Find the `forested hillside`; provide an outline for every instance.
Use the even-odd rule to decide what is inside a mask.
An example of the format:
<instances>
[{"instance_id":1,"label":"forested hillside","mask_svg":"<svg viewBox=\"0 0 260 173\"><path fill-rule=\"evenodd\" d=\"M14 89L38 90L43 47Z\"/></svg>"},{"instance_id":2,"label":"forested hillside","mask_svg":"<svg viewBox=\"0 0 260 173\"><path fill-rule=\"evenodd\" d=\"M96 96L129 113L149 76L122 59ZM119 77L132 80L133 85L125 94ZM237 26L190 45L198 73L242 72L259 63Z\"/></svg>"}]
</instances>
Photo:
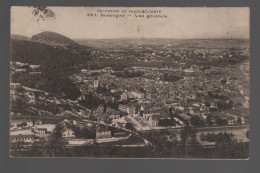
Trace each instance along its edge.
<instances>
[{"instance_id":1,"label":"forested hillside","mask_svg":"<svg viewBox=\"0 0 260 173\"><path fill-rule=\"evenodd\" d=\"M69 98L74 100L80 95L80 91L72 81L67 76L79 71L79 65L87 63L90 59L89 52L88 48L80 45L68 38L59 34L49 32L45 32L45 33L34 36L30 39L23 39L24 37L15 36L11 37L11 61L15 61L37 65L41 65L41 74L33 76L26 74L15 74L11 77L11 81L14 82L21 83L22 85L43 90L49 92L57 94L62 94Z\"/></svg>"}]
</instances>

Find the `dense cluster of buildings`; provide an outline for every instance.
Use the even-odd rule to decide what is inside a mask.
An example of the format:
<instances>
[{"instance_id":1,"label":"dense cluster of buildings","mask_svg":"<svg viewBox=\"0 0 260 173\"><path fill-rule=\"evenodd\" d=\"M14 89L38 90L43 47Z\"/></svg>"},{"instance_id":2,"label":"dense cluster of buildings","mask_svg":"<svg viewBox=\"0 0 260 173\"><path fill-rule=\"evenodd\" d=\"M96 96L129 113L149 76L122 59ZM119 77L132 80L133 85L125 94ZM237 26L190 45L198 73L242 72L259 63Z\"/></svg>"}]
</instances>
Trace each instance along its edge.
<instances>
[{"instance_id":1,"label":"dense cluster of buildings","mask_svg":"<svg viewBox=\"0 0 260 173\"><path fill-rule=\"evenodd\" d=\"M171 127L180 127L190 121L191 117L198 116L207 126L207 119L210 115L214 125L218 118L226 120L229 125L241 123L247 123L248 119L249 97L249 89L248 85L249 81L248 61L238 65L214 66L200 66L193 64L183 63L176 67L167 65L164 67L152 67L136 66L128 68L134 71L138 71L143 73L142 77L127 78L114 76L112 68L106 68L99 70L87 70L88 76L85 71L72 77L74 81L79 85L82 91L89 92L97 92L98 88L105 88L105 90L98 93L101 99L108 103L117 103L116 107L107 107L116 111L116 116L110 118L119 120L113 120L119 127L128 122L129 116L140 116L145 123L139 123L133 119L131 122L138 129L158 128L160 125L159 121L162 119L168 119L175 122ZM224 57L231 57L241 55L248 55L243 51L234 51L231 53L223 51L212 51L209 53L202 50L191 51L189 52L183 50L179 52L175 52L174 56L180 56L184 58L193 55L202 55L202 58L220 59ZM179 76L179 79L173 82L164 79L165 74L168 76ZM241 109L245 111L236 111ZM143 127L138 124L144 124ZM89 75L94 73L96 75Z\"/></svg>"},{"instance_id":2,"label":"dense cluster of buildings","mask_svg":"<svg viewBox=\"0 0 260 173\"><path fill-rule=\"evenodd\" d=\"M69 146L74 146L85 145L89 144L92 145L96 142L100 143L120 140L123 136L125 140L129 134L123 131L117 130L113 130L108 126L104 124L96 124L92 122L79 121L73 120L69 120L65 119L55 124L51 123L46 124L39 119L32 121L28 119L24 118L23 119L19 118L19 120L12 119L10 127L10 143L17 142L21 142L26 143L23 145L29 145L35 142L43 139L48 141L53 133L59 133L64 140L67 141ZM83 131L83 137L81 131L79 130L86 129L92 129L88 131ZM87 137L91 135L85 133L92 133L94 137Z\"/></svg>"},{"instance_id":3,"label":"dense cluster of buildings","mask_svg":"<svg viewBox=\"0 0 260 173\"><path fill-rule=\"evenodd\" d=\"M11 118L10 127L10 138L11 142L23 141L31 143L40 139L48 139L51 135L55 127L59 126L62 138L66 139L70 145L81 145L99 143L118 140L123 135L119 135L124 132L124 130L137 131L174 128L181 128L186 125L199 126L238 125L248 123L249 117L249 61L242 62L244 63L220 65L210 65L204 62L216 62L221 59L232 58L235 56L248 56L247 51L229 50L220 50L214 49L209 51L202 49L190 50L181 49L165 51L161 51L149 49L149 51L139 52L139 50L131 52L139 55L137 56L132 55L126 56L120 51L107 54L105 53L100 54L100 58L113 58L119 60L130 58L140 64L125 68L124 71L117 71L111 67L92 70L85 68L78 74L73 74L70 78L78 87L82 95L75 101L49 96L46 100L46 93L42 91L26 87L16 83L11 83L10 90L11 99L15 100L22 95L27 95L27 102L35 104L37 97L42 97L45 102L55 103L60 109L54 114L48 109L47 114L53 116L62 118L67 117L71 120L63 120L58 123L51 123L45 124L39 120L23 119L15 120ZM11 62L11 73L16 74L22 73L35 74L40 74L40 66L16 62ZM84 106L80 105L82 101L94 102L94 100L88 100L91 93L99 101L98 104L90 108L84 108ZM80 137L79 132L77 128L82 129L87 128L91 130L95 137L89 138ZM127 77L115 75L124 72L129 74L138 72L138 76ZM93 122L72 121L75 117L90 120ZM111 127L122 130L117 132L112 131ZM150 63L161 64L157 66L146 65ZM35 107L31 106L31 109L39 111ZM161 62L167 62L162 67ZM148 63L142 67L141 63ZM23 92L17 92L17 90L23 90ZM124 133L123 137L125 140L126 136ZM66 110L68 106L70 110Z\"/></svg>"}]
</instances>

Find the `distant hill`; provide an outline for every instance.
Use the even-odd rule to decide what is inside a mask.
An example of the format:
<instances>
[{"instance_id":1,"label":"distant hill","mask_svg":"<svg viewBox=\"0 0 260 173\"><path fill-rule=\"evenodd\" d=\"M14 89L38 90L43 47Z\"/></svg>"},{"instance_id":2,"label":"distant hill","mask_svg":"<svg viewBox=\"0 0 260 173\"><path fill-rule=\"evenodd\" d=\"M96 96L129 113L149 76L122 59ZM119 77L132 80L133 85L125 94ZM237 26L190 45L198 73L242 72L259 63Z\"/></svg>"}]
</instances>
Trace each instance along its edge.
<instances>
[{"instance_id":1,"label":"distant hill","mask_svg":"<svg viewBox=\"0 0 260 173\"><path fill-rule=\"evenodd\" d=\"M24 40L29 40L31 39L25 36L15 34L11 34L11 39Z\"/></svg>"},{"instance_id":2,"label":"distant hill","mask_svg":"<svg viewBox=\"0 0 260 173\"><path fill-rule=\"evenodd\" d=\"M31 39L23 36L15 35L11 35L11 61L17 61L25 63L44 65L42 63L49 64L58 66L62 69L66 69L67 72L77 65L88 61L90 56L89 57L89 52L90 48L82 45L80 45L71 39L62 35L52 32L43 32L32 37Z\"/></svg>"},{"instance_id":3,"label":"distant hill","mask_svg":"<svg viewBox=\"0 0 260 173\"><path fill-rule=\"evenodd\" d=\"M162 38L126 38L104 39L84 39L80 38L82 39L74 39L80 44L94 47L98 47L104 49L112 49L110 48L117 49L141 49L145 48L141 46L146 46L146 48L150 46L150 48L158 48L160 49L166 46L170 48L184 48L205 49L203 48L210 49L230 49L228 48L242 49L249 48L249 39L239 39L241 38L233 39L184 39Z\"/></svg>"},{"instance_id":4,"label":"distant hill","mask_svg":"<svg viewBox=\"0 0 260 173\"><path fill-rule=\"evenodd\" d=\"M34 41L41 42L46 44L57 45L78 45L78 43L77 43L71 39L67 37L57 33L53 32L45 31L46 32L42 32L31 37L32 40Z\"/></svg>"}]
</instances>

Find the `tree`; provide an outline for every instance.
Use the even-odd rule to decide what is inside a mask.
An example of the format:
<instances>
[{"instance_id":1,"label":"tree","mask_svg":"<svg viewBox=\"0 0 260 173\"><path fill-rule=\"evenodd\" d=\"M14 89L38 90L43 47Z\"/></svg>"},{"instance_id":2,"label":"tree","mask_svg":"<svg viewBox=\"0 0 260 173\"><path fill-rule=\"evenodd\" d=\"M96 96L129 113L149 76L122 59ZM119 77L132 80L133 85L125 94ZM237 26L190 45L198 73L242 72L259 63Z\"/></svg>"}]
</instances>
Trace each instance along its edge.
<instances>
[{"instance_id":1,"label":"tree","mask_svg":"<svg viewBox=\"0 0 260 173\"><path fill-rule=\"evenodd\" d=\"M248 158L249 154L249 147L248 142L244 143L242 142L238 142L235 138L234 140L234 135L231 133L221 133L217 134L216 142L215 147L216 145L216 150L215 152L218 158Z\"/></svg>"},{"instance_id":2,"label":"tree","mask_svg":"<svg viewBox=\"0 0 260 173\"><path fill-rule=\"evenodd\" d=\"M40 22L41 20L43 21L47 19L53 19L51 18L55 19L55 13L49 8L45 6L34 6L32 12L33 15L37 17L38 17L37 22Z\"/></svg>"},{"instance_id":3,"label":"tree","mask_svg":"<svg viewBox=\"0 0 260 173\"><path fill-rule=\"evenodd\" d=\"M161 126L167 127L168 126L175 126L176 125L176 121L173 119L169 119L165 118L167 119L159 119L158 125Z\"/></svg>"},{"instance_id":4,"label":"tree","mask_svg":"<svg viewBox=\"0 0 260 173\"><path fill-rule=\"evenodd\" d=\"M73 126L73 131L75 132L75 136L78 138L84 138L91 139L95 139L95 136L96 134L94 129L89 129L91 128L85 127L81 128L77 126Z\"/></svg>"},{"instance_id":5,"label":"tree","mask_svg":"<svg viewBox=\"0 0 260 173\"><path fill-rule=\"evenodd\" d=\"M168 132L169 131L164 131L160 133L152 133L147 136L147 138L153 145L153 152L150 151L149 153L153 153L153 156L162 158L163 157L168 157L177 156L179 152L178 143L176 135Z\"/></svg>"},{"instance_id":6,"label":"tree","mask_svg":"<svg viewBox=\"0 0 260 173\"><path fill-rule=\"evenodd\" d=\"M17 141L19 142L11 142L10 145L10 151L12 156L14 155L12 154L17 154L17 152L23 152L21 151L25 150L26 143L22 141Z\"/></svg>"},{"instance_id":7,"label":"tree","mask_svg":"<svg viewBox=\"0 0 260 173\"><path fill-rule=\"evenodd\" d=\"M222 79L221 82L222 85L224 85L228 82L227 81L226 79Z\"/></svg>"},{"instance_id":8,"label":"tree","mask_svg":"<svg viewBox=\"0 0 260 173\"><path fill-rule=\"evenodd\" d=\"M184 127L181 132L181 144L182 144L180 148L181 155L185 155L185 157L188 157L188 154L191 153L196 153L200 151L200 146L196 139L196 130L191 128L191 127L187 125L187 126Z\"/></svg>"},{"instance_id":9,"label":"tree","mask_svg":"<svg viewBox=\"0 0 260 173\"><path fill-rule=\"evenodd\" d=\"M103 99L104 110L103 108L103 113L106 113L107 109L107 106L104 100Z\"/></svg>"},{"instance_id":10,"label":"tree","mask_svg":"<svg viewBox=\"0 0 260 173\"><path fill-rule=\"evenodd\" d=\"M239 117L238 116L237 122L238 124L242 124L242 119Z\"/></svg>"},{"instance_id":11,"label":"tree","mask_svg":"<svg viewBox=\"0 0 260 173\"><path fill-rule=\"evenodd\" d=\"M85 107L89 109L93 109L97 108L101 103L102 105L102 100L97 96L93 93L89 93L85 95L85 100L80 100L79 103L80 105Z\"/></svg>"},{"instance_id":12,"label":"tree","mask_svg":"<svg viewBox=\"0 0 260 173\"><path fill-rule=\"evenodd\" d=\"M130 123L126 123L126 124L125 128L131 130L135 130L134 126Z\"/></svg>"},{"instance_id":13,"label":"tree","mask_svg":"<svg viewBox=\"0 0 260 173\"><path fill-rule=\"evenodd\" d=\"M169 110L170 117L173 118L175 113L174 112L172 107L170 107Z\"/></svg>"},{"instance_id":14,"label":"tree","mask_svg":"<svg viewBox=\"0 0 260 173\"><path fill-rule=\"evenodd\" d=\"M228 121L225 119L221 118L217 118L216 120L216 124L220 126L223 126L228 124Z\"/></svg>"},{"instance_id":15,"label":"tree","mask_svg":"<svg viewBox=\"0 0 260 173\"><path fill-rule=\"evenodd\" d=\"M206 119L208 126L210 126L214 125L214 121L213 116L209 115L208 115Z\"/></svg>"},{"instance_id":16,"label":"tree","mask_svg":"<svg viewBox=\"0 0 260 173\"><path fill-rule=\"evenodd\" d=\"M209 102L205 102L205 106L208 107L210 107L210 103Z\"/></svg>"},{"instance_id":17,"label":"tree","mask_svg":"<svg viewBox=\"0 0 260 173\"><path fill-rule=\"evenodd\" d=\"M168 73L165 73L163 76L163 80L165 81L174 82L179 80L183 78L178 76L172 75L168 75Z\"/></svg>"},{"instance_id":18,"label":"tree","mask_svg":"<svg viewBox=\"0 0 260 173\"><path fill-rule=\"evenodd\" d=\"M233 102L231 101L226 102L224 101L218 101L217 103L217 107L221 110L227 110L232 109L233 106Z\"/></svg>"},{"instance_id":19,"label":"tree","mask_svg":"<svg viewBox=\"0 0 260 173\"><path fill-rule=\"evenodd\" d=\"M61 132L62 128L62 126L58 124L54 129L47 144L48 151L52 157L57 156L62 156L65 151L66 146L67 142L66 141L62 136Z\"/></svg>"},{"instance_id":20,"label":"tree","mask_svg":"<svg viewBox=\"0 0 260 173\"><path fill-rule=\"evenodd\" d=\"M206 137L204 133L201 133L200 138L201 141L205 141L206 139Z\"/></svg>"},{"instance_id":21,"label":"tree","mask_svg":"<svg viewBox=\"0 0 260 173\"><path fill-rule=\"evenodd\" d=\"M199 126L204 126L204 123L202 119L198 116L192 116L191 119L191 125L201 127Z\"/></svg>"},{"instance_id":22,"label":"tree","mask_svg":"<svg viewBox=\"0 0 260 173\"><path fill-rule=\"evenodd\" d=\"M22 123L17 125L17 127L23 127L27 126L27 123L25 122Z\"/></svg>"},{"instance_id":23,"label":"tree","mask_svg":"<svg viewBox=\"0 0 260 173\"><path fill-rule=\"evenodd\" d=\"M246 132L246 136L249 140L249 130L247 130Z\"/></svg>"},{"instance_id":24,"label":"tree","mask_svg":"<svg viewBox=\"0 0 260 173\"><path fill-rule=\"evenodd\" d=\"M112 69L116 71L122 71L129 66L123 63L118 61L117 63L112 64Z\"/></svg>"},{"instance_id":25,"label":"tree","mask_svg":"<svg viewBox=\"0 0 260 173\"><path fill-rule=\"evenodd\" d=\"M42 139L38 140L40 141L35 141L31 147L31 149L32 150L28 151L28 155L31 157L40 157L38 156L45 157L49 157L51 156L50 153L48 146L48 142L46 140Z\"/></svg>"},{"instance_id":26,"label":"tree","mask_svg":"<svg viewBox=\"0 0 260 173\"><path fill-rule=\"evenodd\" d=\"M97 93L103 93L109 91L106 87L98 86L96 90Z\"/></svg>"}]
</instances>

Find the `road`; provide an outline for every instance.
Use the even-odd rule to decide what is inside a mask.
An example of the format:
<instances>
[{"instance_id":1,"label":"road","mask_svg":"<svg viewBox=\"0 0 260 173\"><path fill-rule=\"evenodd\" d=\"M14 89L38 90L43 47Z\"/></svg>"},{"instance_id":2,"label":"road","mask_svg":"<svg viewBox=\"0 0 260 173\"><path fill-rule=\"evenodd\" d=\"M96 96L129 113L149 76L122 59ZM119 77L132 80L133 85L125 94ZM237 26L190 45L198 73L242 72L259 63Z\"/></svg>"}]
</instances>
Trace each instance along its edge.
<instances>
[{"instance_id":1,"label":"road","mask_svg":"<svg viewBox=\"0 0 260 173\"><path fill-rule=\"evenodd\" d=\"M225 126L221 126L205 127L190 127L193 129L197 130L199 132L205 131L209 131L226 130L246 128L249 128L249 125L247 124L244 125L235 125ZM142 130L139 132L144 133L154 132L167 131L178 132L182 130L184 128L182 127L178 128L174 128L168 127L170 128L162 129L156 129L146 130Z\"/></svg>"},{"instance_id":2,"label":"road","mask_svg":"<svg viewBox=\"0 0 260 173\"><path fill-rule=\"evenodd\" d=\"M142 130L137 132L129 130L130 129L121 128L114 126L113 125L95 121L93 121L86 119L82 119L77 121L84 123L90 123L100 125L105 125L109 127L111 127L124 131L133 135L144 141L145 145L154 145L144 136L151 133L158 133L162 132L167 131L171 133L180 133L183 128L174 128L160 129ZM226 131L231 132L238 135L238 136L241 135L243 136L239 138L242 140L246 139L245 138L244 132L247 130L249 130L249 126L248 124L246 125L239 125L225 126L205 127L193 127L191 128L197 130L197 133L198 135L202 133L212 132L217 133ZM61 117L39 117L37 118L56 119L64 119ZM19 116L19 118L25 117L27 118L31 116ZM37 117L32 117L35 118Z\"/></svg>"}]
</instances>

